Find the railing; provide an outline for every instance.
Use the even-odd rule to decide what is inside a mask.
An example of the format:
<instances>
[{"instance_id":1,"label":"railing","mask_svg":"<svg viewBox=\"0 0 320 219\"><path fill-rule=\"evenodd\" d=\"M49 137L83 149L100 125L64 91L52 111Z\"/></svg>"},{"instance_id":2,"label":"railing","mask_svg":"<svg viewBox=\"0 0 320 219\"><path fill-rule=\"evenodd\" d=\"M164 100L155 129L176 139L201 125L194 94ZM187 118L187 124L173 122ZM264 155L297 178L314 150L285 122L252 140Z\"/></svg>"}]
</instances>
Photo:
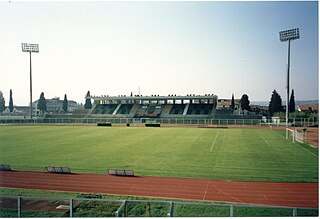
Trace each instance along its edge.
<instances>
[{"instance_id":1,"label":"railing","mask_svg":"<svg viewBox=\"0 0 320 219\"><path fill-rule=\"evenodd\" d=\"M318 208L303 208L287 207L269 206L230 204L195 202L164 201L154 200L112 200L92 198L64 198L42 197L0 196L1 203L0 206L0 216L3 217L145 217L153 217L157 216L166 217L198 217L217 216L222 217L247 216L318 216Z\"/></svg>"},{"instance_id":2,"label":"railing","mask_svg":"<svg viewBox=\"0 0 320 219\"><path fill-rule=\"evenodd\" d=\"M50 124L92 124L100 122L105 122L115 124L133 124L154 123L158 123L166 125L205 125L228 126L285 126L285 119L275 123L270 120L250 119L215 119L193 118L40 118L28 119L20 118L22 119L0 118L0 124L43 124L41 123ZM312 118L305 118L293 119L289 122L294 126L301 126L305 127L318 125L318 120L317 116Z\"/></svg>"}]
</instances>

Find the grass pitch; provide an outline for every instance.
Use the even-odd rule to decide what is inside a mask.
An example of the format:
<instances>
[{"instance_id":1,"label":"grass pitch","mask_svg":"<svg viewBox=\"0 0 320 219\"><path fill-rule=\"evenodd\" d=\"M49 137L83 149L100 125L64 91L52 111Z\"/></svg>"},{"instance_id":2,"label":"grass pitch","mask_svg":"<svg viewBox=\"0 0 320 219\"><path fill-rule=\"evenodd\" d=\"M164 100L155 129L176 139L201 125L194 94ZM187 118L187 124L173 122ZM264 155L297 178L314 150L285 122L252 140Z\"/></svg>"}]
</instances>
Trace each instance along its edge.
<instances>
[{"instance_id":1,"label":"grass pitch","mask_svg":"<svg viewBox=\"0 0 320 219\"><path fill-rule=\"evenodd\" d=\"M318 182L318 150L303 144L295 143L285 139L282 131L275 131L267 129L230 129L180 128L149 128L115 127L59 126L0 126L0 163L10 164L13 169L22 170L34 170L43 171L46 165L55 166L68 166L74 172L106 173L107 168L133 169L136 175L144 175L200 178L251 181Z\"/></svg>"}]
</instances>

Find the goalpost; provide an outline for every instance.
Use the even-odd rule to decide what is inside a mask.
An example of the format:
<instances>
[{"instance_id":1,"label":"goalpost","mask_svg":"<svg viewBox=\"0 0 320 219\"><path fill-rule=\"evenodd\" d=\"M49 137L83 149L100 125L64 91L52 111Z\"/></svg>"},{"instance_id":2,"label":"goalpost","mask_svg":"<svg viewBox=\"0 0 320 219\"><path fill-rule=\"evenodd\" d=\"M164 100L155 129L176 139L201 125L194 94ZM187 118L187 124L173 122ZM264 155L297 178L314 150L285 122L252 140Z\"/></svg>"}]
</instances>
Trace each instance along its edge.
<instances>
[{"instance_id":1,"label":"goalpost","mask_svg":"<svg viewBox=\"0 0 320 219\"><path fill-rule=\"evenodd\" d=\"M301 143L304 143L305 136L305 132L300 132L297 130L295 130L295 140Z\"/></svg>"},{"instance_id":2,"label":"goalpost","mask_svg":"<svg viewBox=\"0 0 320 219\"><path fill-rule=\"evenodd\" d=\"M291 135L292 137L292 141L294 144L295 138L295 131L289 128L286 128L286 139L289 139L289 134L291 139Z\"/></svg>"},{"instance_id":3,"label":"goalpost","mask_svg":"<svg viewBox=\"0 0 320 219\"><path fill-rule=\"evenodd\" d=\"M300 143L304 143L305 136L305 132L304 131L302 132L297 131L299 130L295 130L288 128L286 128L286 139L288 139L292 137L292 142L294 143L296 141Z\"/></svg>"}]
</instances>

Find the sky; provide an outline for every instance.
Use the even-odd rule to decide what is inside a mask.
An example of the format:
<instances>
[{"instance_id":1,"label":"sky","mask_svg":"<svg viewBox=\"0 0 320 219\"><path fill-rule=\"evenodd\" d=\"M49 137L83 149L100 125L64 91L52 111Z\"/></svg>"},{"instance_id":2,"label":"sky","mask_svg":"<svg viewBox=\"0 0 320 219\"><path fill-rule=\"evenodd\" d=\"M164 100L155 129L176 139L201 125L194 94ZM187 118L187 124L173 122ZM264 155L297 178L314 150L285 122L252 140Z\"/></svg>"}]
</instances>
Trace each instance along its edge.
<instances>
[{"instance_id":1,"label":"sky","mask_svg":"<svg viewBox=\"0 0 320 219\"><path fill-rule=\"evenodd\" d=\"M79 103L84 103L87 91L96 96L105 95L111 96L137 94L150 96L155 94L163 95L174 94L179 95L194 94L199 95L214 94L221 98L231 98L232 94L240 99L243 94L247 94L250 101L269 101L273 90L277 90L284 101L286 97L286 78L288 43L279 41L279 31L295 28L300 28L300 39L291 41L290 89L295 89L295 100L317 100L319 79L318 50L318 2L268 1L231 2L227 1L185 2L172 2L168 1L156 2L111 2L107 1L87 2L23 2L7 1L0 3L0 25L1 29L0 40L2 47L0 51L0 88L8 106L10 89L12 89L14 105L25 106L29 104L29 54L21 51L21 43L38 43L40 52L32 54L33 101L38 100L42 91L47 99L67 96L68 100L74 100Z\"/></svg>"}]
</instances>

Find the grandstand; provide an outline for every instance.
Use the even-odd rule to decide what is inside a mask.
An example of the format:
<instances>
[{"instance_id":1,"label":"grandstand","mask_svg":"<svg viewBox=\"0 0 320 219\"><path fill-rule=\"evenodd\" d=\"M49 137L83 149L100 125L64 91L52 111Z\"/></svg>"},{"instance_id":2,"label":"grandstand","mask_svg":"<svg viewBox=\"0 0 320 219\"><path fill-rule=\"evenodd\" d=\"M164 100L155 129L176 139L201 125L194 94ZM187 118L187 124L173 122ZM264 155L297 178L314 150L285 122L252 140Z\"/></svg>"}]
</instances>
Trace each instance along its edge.
<instances>
[{"instance_id":1,"label":"grandstand","mask_svg":"<svg viewBox=\"0 0 320 219\"><path fill-rule=\"evenodd\" d=\"M157 95L147 96L142 96L138 95L132 96L124 96L123 95L110 97L109 96L91 97L94 101L93 107L90 113L89 113L91 117L116 117L139 118L155 118L178 117L186 117L190 116L195 117L211 117L217 105L218 96L214 95L194 95L178 96L174 95L162 96Z\"/></svg>"},{"instance_id":2,"label":"grandstand","mask_svg":"<svg viewBox=\"0 0 320 219\"><path fill-rule=\"evenodd\" d=\"M102 118L176 118L220 118L230 117L235 118L243 117L243 115L234 115L234 110L227 108L220 109L217 107L219 102L217 95L209 94L211 95L194 95L178 96L174 95L162 96L157 95L145 96L138 95L132 96L119 95L119 96L98 96L91 97L93 100L93 106L91 110L88 114L89 117Z\"/></svg>"}]
</instances>

